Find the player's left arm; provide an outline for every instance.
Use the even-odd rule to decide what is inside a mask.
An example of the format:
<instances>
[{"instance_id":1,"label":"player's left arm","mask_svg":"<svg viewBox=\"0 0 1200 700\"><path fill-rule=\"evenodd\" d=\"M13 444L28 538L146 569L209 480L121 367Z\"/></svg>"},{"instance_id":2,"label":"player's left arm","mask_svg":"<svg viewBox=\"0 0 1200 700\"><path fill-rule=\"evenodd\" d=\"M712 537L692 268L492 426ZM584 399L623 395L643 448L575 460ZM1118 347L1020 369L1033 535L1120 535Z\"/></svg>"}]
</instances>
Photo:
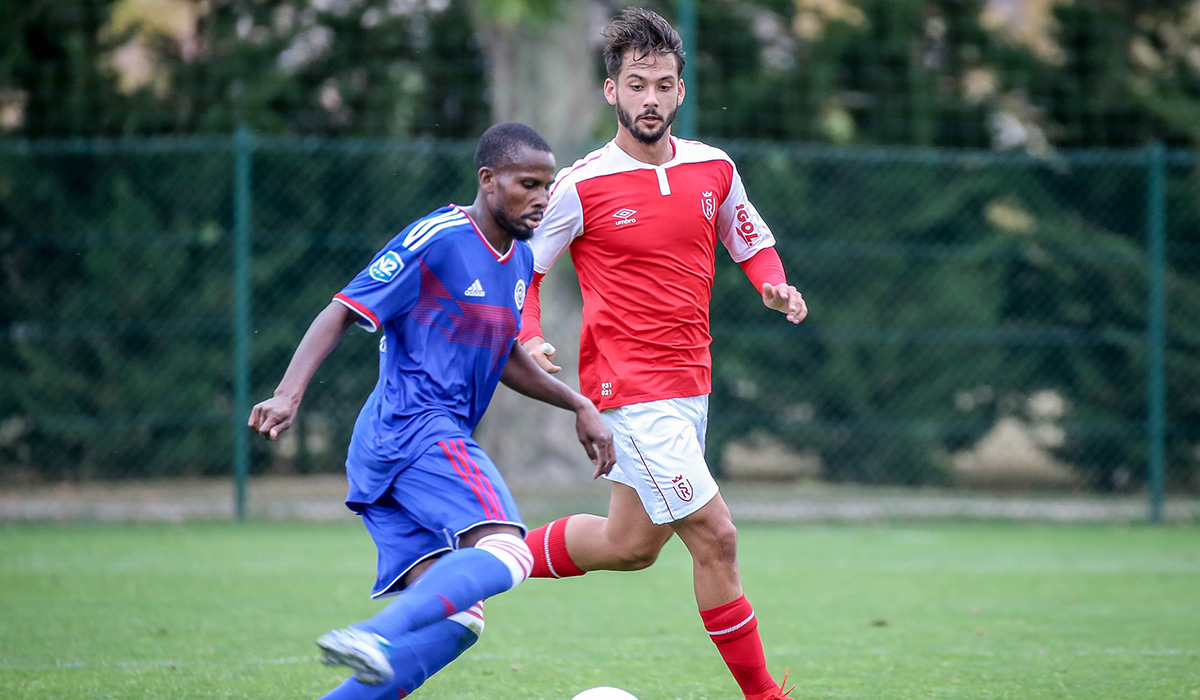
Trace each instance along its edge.
<instances>
[{"instance_id":1,"label":"player's left arm","mask_svg":"<svg viewBox=\"0 0 1200 700\"><path fill-rule=\"evenodd\" d=\"M808 314L807 306L800 292L788 283L782 262L774 247L775 240L772 232L747 197L741 178L731 161L725 161L730 165L728 192L717 213L716 224L718 236L734 260L740 264L752 284L760 291L764 305L785 314L788 321L798 325Z\"/></svg>"},{"instance_id":2,"label":"player's left arm","mask_svg":"<svg viewBox=\"0 0 1200 700\"><path fill-rule=\"evenodd\" d=\"M519 341L514 339L508 360L501 376L501 382L521 394L548 404L575 412L577 436L589 458L596 467L594 478L609 473L615 463L612 433L604 422L592 401L572 389L542 369L522 347Z\"/></svg>"},{"instance_id":3,"label":"player's left arm","mask_svg":"<svg viewBox=\"0 0 1200 700\"><path fill-rule=\"evenodd\" d=\"M797 324L804 320L808 312L807 305L800 292L793 286L787 283L781 260L773 246L764 248L748 259L740 263L748 278L761 292L764 305L785 314L788 321Z\"/></svg>"}]
</instances>

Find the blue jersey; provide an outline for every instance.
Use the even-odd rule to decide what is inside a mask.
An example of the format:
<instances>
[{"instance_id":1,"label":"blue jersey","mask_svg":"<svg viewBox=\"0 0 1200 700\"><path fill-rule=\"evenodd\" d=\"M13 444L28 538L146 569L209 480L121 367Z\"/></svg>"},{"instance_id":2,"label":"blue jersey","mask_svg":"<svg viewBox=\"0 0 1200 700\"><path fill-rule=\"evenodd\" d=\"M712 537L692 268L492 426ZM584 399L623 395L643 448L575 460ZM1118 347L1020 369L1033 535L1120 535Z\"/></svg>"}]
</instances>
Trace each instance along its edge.
<instances>
[{"instance_id":1,"label":"blue jersey","mask_svg":"<svg viewBox=\"0 0 1200 700\"><path fill-rule=\"evenodd\" d=\"M516 240L505 254L494 250L464 211L452 205L437 210L410 225L388 243L335 298L361 316L360 324L372 331L381 327L379 380L356 420L347 460L348 506L371 503L383 495L396 475L439 441L468 437L479 422L492 397L520 328L521 312L533 270L532 248L525 242Z\"/></svg>"}]
</instances>

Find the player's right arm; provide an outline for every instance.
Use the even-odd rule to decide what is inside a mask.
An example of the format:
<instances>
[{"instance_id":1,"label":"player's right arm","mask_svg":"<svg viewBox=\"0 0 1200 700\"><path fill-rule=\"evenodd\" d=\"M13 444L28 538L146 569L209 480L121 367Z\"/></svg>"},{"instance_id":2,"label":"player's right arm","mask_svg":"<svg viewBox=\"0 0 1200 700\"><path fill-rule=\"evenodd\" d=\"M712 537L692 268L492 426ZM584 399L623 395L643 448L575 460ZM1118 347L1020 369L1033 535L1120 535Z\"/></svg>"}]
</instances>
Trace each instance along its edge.
<instances>
[{"instance_id":1,"label":"player's right arm","mask_svg":"<svg viewBox=\"0 0 1200 700\"><path fill-rule=\"evenodd\" d=\"M520 336L521 346L541 369L553 374L563 369L552 361L556 354L551 347L547 348L541 325L541 310L540 291L543 278L557 259L567 250L574 238L582 233L583 221L582 207L573 175L579 166L578 162L574 167L561 170L552 188L549 202L542 220L534 231L530 244L534 253L534 273L522 311L522 331Z\"/></svg>"},{"instance_id":2,"label":"player's right arm","mask_svg":"<svg viewBox=\"0 0 1200 700\"><path fill-rule=\"evenodd\" d=\"M276 439L280 433L288 429L293 422L306 389L318 368L353 324L359 321L360 317L343 304L335 301L330 303L313 321L297 348L283 378L274 392L272 397L254 406L248 421L248 426L270 440Z\"/></svg>"},{"instance_id":3,"label":"player's right arm","mask_svg":"<svg viewBox=\"0 0 1200 700\"><path fill-rule=\"evenodd\" d=\"M501 380L508 387L528 397L575 412L577 436L586 453L596 467L594 478L608 474L615 463L615 454L612 434L593 402L542 370L514 343L508 361L503 370Z\"/></svg>"},{"instance_id":4,"label":"player's right arm","mask_svg":"<svg viewBox=\"0 0 1200 700\"><path fill-rule=\"evenodd\" d=\"M562 368L554 363L556 352L552 345L546 342L540 330L540 286L545 274L535 272L527 294L524 307L522 311L522 324L534 324L536 328L531 336L523 332L521 346L527 354L531 356L536 364L550 374L558 373Z\"/></svg>"},{"instance_id":5,"label":"player's right arm","mask_svg":"<svg viewBox=\"0 0 1200 700\"><path fill-rule=\"evenodd\" d=\"M253 408L248 423L249 427L272 441L292 424L306 389L318 368L352 325L357 323L372 332L379 330L383 322L407 313L415 302L419 289L419 265L416 261L417 249L427 252L433 245L430 240L436 225L454 218L455 211L441 209L409 226L377 253L370 265L359 273L314 320L300 343L274 395Z\"/></svg>"}]
</instances>

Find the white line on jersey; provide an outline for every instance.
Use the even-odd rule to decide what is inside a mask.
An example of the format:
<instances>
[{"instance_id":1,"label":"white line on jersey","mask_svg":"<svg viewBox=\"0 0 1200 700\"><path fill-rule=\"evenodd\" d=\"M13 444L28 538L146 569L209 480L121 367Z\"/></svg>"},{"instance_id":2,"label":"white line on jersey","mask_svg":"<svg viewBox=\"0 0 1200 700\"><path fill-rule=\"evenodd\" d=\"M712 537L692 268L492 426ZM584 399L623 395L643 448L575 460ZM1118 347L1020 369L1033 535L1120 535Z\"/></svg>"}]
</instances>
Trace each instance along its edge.
<instances>
[{"instance_id":1,"label":"white line on jersey","mask_svg":"<svg viewBox=\"0 0 1200 700\"><path fill-rule=\"evenodd\" d=\"M405 237L403 245L410 250L414 251L430 239L435 234L448 226L461 222L466 217L460 211L452 210L436 217L432 217L414 227Z\"/></svg>"}]
</instances>

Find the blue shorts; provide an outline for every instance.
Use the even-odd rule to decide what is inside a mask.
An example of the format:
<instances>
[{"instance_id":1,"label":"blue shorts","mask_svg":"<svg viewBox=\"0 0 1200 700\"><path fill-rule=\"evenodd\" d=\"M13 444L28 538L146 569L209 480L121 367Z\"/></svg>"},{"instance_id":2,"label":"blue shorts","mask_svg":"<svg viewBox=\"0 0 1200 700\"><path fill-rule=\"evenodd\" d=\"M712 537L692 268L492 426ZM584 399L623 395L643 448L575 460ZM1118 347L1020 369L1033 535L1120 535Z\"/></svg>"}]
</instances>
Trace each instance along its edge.
<instances>
[{"instance_id":1,"label":"blue shorts","mask_svg":"<svg viewBox=\"0 0 1200 700\"><path fill-rule=\"evenodd\" d=\"M377 578L370 597L375 598L398 594L405 586L403 578L418 563L458 548L458 539L464 533L482 524L507 524L526 530L513 499L495 464L471 438L444 440L430 447L416 462L400 471L382 498L361 508L363 521L378 550Z\"/></svg>"}]
</instances>

